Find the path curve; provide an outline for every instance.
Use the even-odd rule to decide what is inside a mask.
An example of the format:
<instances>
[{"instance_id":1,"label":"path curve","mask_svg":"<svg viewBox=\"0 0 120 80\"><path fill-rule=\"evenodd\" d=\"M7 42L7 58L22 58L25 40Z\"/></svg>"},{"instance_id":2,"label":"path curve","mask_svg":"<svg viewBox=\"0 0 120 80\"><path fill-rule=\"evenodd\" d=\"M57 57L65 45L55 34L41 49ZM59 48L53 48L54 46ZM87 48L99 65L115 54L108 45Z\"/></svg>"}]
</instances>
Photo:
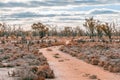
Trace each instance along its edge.
<instances>
[{"instance_id":1,"label":"path curve","mask_svg":"<svg viewBox=\"0 0 120 80\"><path fill-rule=\"evenodd\" d=\"M71 56L68 54L62 52L58 50L60 46L55 46L53 47L48 47L53 51L48 50L48 48L47 48L40 49L40 53L41 51L46 58L47 58L48 62L50 65L50 66L54 71L56 78L54 79L49 79L52 80L120 80L120 74L118 73L111 73L107 71L103 70L103 68L86 63L83 61ZM90 79L89 76L91 75L96 75L97 77L97 79Z\"/></svg>"}]
</instances>

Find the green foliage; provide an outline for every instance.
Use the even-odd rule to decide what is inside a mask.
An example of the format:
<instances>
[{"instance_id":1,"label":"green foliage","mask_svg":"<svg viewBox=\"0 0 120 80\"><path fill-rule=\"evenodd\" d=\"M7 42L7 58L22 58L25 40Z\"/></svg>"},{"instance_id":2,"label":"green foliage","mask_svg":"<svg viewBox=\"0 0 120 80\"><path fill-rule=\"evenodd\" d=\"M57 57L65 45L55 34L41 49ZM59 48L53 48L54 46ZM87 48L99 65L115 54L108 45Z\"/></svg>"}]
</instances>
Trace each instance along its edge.
<instances>
[{"instance_id":1,"label":"green foliage","mask_svg":"<svg viewBox=\"0 0 120 80\"><path fill-rule=\"evenodd\" d=\"M111 42L111 38L114 25L112 26L111 24L105 23L106 24L100 23L100 21L92 19L94 18L92 17L93 18L85 19L85 24L83 24L86 28L88 31L89 32L87 32L90 37L91 38L97 34L97 36L101 39L104 33L107 37L108 35L108 37Z\"/></svg>"},{"instance_id":2,"label":"green foliage","mask_svg":"<svg viewBox=\"0 0 120 80\"><path fill-rule=\"evenodd\" d=\"M38 22L39 23L35 23L31 26L33 30L34 30L39 34L40 38L43 38L47 33L49 29L44 25L42 23Z\"/></svg>"}]
</instances>

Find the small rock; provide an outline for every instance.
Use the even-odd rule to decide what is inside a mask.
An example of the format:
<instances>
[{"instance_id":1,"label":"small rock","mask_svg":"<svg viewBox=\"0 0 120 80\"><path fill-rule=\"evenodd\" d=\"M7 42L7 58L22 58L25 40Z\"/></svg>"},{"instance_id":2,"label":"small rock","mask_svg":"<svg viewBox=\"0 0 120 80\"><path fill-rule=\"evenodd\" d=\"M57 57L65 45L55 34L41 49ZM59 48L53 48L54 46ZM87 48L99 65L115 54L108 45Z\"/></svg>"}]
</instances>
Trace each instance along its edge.
<instances>
[{"instance_id":1,"label":"small rock","mask_svg":"<svg viewBox=\"0 0 120 80\"><path fill-rule=\"evenodd\" d=\"M97 76L95 75L90 75L89 78L92 79L97 79Z\"/></svg>"},{"instance_id":2,"label":"small rock","mask_svg":"<svg viewBox=\"0 0 120 80\"><path fill-rule=\"evenodd\" d=\"M55 55L52 57L59 58L61 57L59 55Z\"/></svg>"},{"instance_id":3,"label":"small rock","mask_svg":"<svg viewBox=\"0 0 120 80\"><path fill-rule=\"evenodd\" d=\"M64 60L59 60L59 62L64 62Z\"/></svg>"},{"instance_id":4,"label":"small rock","mask_svg":"<svg viewBox=\"0 0 120 80\"><path fill-rule=\"evenodd\" d=\"M45 49L48 51L52 51L53 50L49 48Z\"/></svg>"},{"instance_id":5,"label":"small rock","mask_svg":"<svg viewBox=\"0 0 120 80\"><path fill-rule=\"evenodd\" d=\"M91 74L87 74L87 73L83 75L83 77L87 77Z\"/></svg>"}]
</instances>

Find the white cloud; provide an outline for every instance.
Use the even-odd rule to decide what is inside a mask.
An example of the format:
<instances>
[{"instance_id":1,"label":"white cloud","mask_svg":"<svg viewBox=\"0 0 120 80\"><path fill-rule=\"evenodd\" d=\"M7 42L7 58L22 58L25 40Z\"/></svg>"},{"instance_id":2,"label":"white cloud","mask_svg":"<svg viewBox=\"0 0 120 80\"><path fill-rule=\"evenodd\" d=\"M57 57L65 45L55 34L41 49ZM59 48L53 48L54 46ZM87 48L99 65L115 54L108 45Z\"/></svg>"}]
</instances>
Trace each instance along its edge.
<instances>
[{"instance_id":1,"label":"white cloud","mask_svg":"<svg viewBox=\"0 0 120 80\"><path fill-rule=\"evenodd\" d=\"M11 2L22 2L31 1L29 0L0 0L0 2L6 3Z\"/></svg>"},{"instance_id":2,"label":"white cloud","mask_svg":"<svg viewBox=\"0 0 120 80\"><path fill-rule=\"evenodd\" d=\"M97 15L104 14L116 14L120 13L120 11L116 10L109 9L105 8L99 8L101 9L95 8L91 10L86 13L87 14L91 14L95 15L99 14Z\"/></svg>"},{"instance_id":3,"label":"white cloud","mask_svg":"<svg viewBox=\"0 0 120 80\"><path fill-rule=\"evenodd\" d=\"M117 19L119 22L120 20L120 8L118 8L120 5L120 1L118 0L83 0L0 0L0 10L1 14L0 17L4 17L2 18L0 18L0 21L3 21L12 24L23 24L24 26L28 25L28 26L35 22L42 22L46 24L56 24L60 26L64 26L66 25L71 26L75 26L79 25L82 26L85 17L95 16L95 18L99 19L102 21L108 21L110 22ZM115 8L117 9L116 10L107 6L111 6L115 7L113 6L117 5L119 6ZM37 15L37 17L34 16ZM29 12L29 16L28 14ZM30 2L31 1L33 2Z\"/></svg>"}]
</instances>

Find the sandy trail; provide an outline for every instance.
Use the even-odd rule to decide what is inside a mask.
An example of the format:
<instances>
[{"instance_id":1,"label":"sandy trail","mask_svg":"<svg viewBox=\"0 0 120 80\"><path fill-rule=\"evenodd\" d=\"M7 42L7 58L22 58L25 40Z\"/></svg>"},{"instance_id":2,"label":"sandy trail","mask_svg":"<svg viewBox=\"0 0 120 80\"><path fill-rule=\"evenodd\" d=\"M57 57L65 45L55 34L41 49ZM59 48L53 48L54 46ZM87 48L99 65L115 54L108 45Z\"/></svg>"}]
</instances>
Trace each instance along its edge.
<instances>
[{"instance_id":1,"label":"sandy trail","mask_svg":"<svg viewBox=\"0 0 120 80\"><path fill-rule=\"evenodd\" d=\"M52 51L48 51L47 48L40 49L40 52L43 52L44 56L48 59L48 64L49 62L50 66L54 71L56 78L54 79L49 79L52 80L120 80L120 74L112 73L109 72L104 70L101 68L100 67L85 63L85 62L69 55L70 54L66 54L58 50L59 47L51 47L49 48L53 50ZM95 75L97 76L97 79L90 79L88 75L87 77L86 74Z\"/></svg>"}]
</instances>

